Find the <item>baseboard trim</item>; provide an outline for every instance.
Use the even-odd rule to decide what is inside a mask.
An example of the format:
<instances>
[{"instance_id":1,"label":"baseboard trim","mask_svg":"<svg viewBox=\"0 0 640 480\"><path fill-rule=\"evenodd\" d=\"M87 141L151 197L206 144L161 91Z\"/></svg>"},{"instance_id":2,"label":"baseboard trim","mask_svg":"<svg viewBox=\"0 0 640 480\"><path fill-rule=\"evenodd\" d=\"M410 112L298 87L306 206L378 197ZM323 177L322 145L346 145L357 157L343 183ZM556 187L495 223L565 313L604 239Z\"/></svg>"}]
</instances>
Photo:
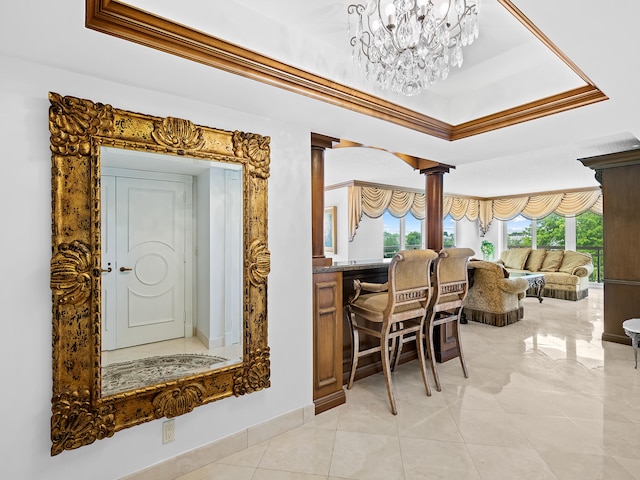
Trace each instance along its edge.
<instances>
[{"instance_id":1,"label":"baseboard trim","mask_svg":"<svg viewBox=\"0 0 640 480\"><path fill-rule=\"evenodd\" d=\"M120 480L172 480L252 446L256 445L275 436L298 427L313 420L315 413L315 406L312 404L295 410L240 431L216 441L204 445L134 473L121 478Z\"/></svg>"},{"instance_id":2,"label":"baseboard trim","mask_svg":"<svg viewBox=\"0 0 640 480\"><path fill-rule=\"evenodd\" d=\"M346 395L343 388L341 388L337 391L314 400L315 410L316 415L323 412L340 405L346 403Z\"/></svg>"},{"instance_id":3,"label":"baseboard trim","mask_svg":"<svg viewBox=\"0 0 640 480\"><path fill-rule=\"evenodd\" d=\"M601 339L604 341L606 341L623 344L627 345L631 345L631 338L625 335L615 334L611 333L603 332Z\"/></svg>"}]
</instances>

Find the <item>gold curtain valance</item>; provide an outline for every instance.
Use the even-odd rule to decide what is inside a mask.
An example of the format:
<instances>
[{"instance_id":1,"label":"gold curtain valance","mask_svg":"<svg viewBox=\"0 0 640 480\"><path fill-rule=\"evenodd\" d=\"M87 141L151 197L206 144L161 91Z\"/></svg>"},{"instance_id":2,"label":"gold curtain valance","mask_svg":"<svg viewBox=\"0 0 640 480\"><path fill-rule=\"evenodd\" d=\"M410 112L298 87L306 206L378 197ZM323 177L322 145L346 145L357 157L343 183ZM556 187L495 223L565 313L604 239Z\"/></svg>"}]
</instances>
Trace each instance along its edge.
<instances>
[{"instance_id":1,"label":"gold curtain valance","mask_svg":"<svg viewBox=\"0 0 640 480\"><path fill-rule=\"evenodd\" d=\"M521 215L533 220L543 218L552 213L564 216L578 215L588 210L602 216L602 194L600 188L594 189L505 198L483 199L445 195L443 199L443 217L450 215L455 220L466 218L471 221L478 220L481 236L485 235L494 219L507 221ZM425 219L425 194L417 191L376 184L366 185L353 183L348 186L349 240L352 241L363 215L373 218L378 218L387 210L396 217L402 217L411 212L414 217L421 220Z\"/></svg>"},{"instance_id":2,"label":"gold curtain valance","mask_svg":"<svg viewBox=\"0 0 640 480\"><path fill-rule=\"evenodd\" d=\"M444 214L445 217L448 213L455 220L460 220L465 217L471 221L477 220L480 213L480 202L478 199L454 197L450 196L444 196L443 203L443 212L448 212Z\"/></svg>"},{"instance_id":3,"label":"gold curtain valance","mask_svg":"<svg viewBox=\"0 0 640 480\"><path fill-rule=\"evenodd\" d=\"M482 237L487 232L493 219L507 221L521 215L533 220L543 218L552 213L564 216L573 216L581 214L588 210L602 216L602 194L599 188L589 190L507 198L485 199L479 199L465 198L445 195L443 205L443 216L450 215L457 221L465 217L472 221L479 220L479 227Z\"/></svg>"},{"instance_id":4,"label":"gold curtain valance","mask_svg":"<svg viewBox=\"0 0 640 480\"><path fill-rule=\"evenodd\" d=\"M425 194L403 189L390 189L372 186L350 185L348 189L349 231L349 240L352 242L363 214L371 218L378 218L387 210L396 217L403 217L410 212L416 218L422 221L425 217Z\"/></svg>"}]
</instances>

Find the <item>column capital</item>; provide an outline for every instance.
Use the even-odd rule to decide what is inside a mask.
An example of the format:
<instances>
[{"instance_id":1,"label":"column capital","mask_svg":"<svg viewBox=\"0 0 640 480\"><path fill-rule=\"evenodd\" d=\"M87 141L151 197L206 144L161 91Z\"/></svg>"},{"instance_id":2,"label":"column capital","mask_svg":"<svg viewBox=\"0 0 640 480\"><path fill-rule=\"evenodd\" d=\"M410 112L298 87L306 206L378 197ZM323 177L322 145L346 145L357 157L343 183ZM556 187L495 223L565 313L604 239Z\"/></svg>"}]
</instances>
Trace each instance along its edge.
<instances>
[{"instance_id":1,"label":"column capital","mask_svg":"<svg viewBox=\"0 0 640 480\"><path fill-rule=\"evenodd\" d=\"M449 173L450 169L454 169L457 167L453 166L444 164L439 164L439 165L432 167L420 170L420 173L428 176L429 175L442 175L446 173Z\"/></svg>"},{"instance_id":2,"label":"column capital","mask_svg":"<svg viewBox=\"0 0 640 480\"><path fill-rule=\"evenodd\" d=\"M333 143L339 143L340 139L312 132L311 133L311 144L312 148L319 148L323 149L328 148L333 148Z\"/></svg>"}]
</instances>

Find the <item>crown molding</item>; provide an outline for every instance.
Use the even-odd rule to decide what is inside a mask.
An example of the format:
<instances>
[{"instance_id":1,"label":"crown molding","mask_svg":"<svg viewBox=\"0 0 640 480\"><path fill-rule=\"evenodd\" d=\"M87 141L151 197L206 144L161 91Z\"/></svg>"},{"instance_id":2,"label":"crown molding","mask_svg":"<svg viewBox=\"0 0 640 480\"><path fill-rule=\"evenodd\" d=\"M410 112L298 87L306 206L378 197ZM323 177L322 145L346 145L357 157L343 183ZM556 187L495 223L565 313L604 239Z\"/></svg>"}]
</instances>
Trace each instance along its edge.
<instances>
[{"instance_id":1,"label":"crown molding","mask_svg":"<svg viewBox=\"0 0 640 480\"><path fill-rule=\"evenodd\" d=\"M85 27L200 63L359 113L373 117L441 139L453 141L569 110L604 100L609 98L565 55L509 0L497 0L541 41L586 82L585 86L505 110L473 120L455 126L396 104L305 71L202 32L115 0L86 0Z\"/></svg>"}]
</instances>

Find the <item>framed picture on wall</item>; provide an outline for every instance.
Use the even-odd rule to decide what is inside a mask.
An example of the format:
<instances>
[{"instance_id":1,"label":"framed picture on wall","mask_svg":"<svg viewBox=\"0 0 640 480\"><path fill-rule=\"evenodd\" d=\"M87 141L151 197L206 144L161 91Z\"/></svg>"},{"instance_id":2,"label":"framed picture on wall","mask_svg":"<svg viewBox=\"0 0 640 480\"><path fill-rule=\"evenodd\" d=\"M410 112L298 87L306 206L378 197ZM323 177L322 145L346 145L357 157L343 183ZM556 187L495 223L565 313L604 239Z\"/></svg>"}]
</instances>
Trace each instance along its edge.
<instances>
[{"instance_id":1,"label":"framed picture on wall","mask_svg":"<svg viewBox=\"0 0 640 480\"><path fill-rule=\"evenodd\" d=\"M324 253L337 253L336 236L336 206L325 207L324 214Z\"/></svg>"}]
</instances>

